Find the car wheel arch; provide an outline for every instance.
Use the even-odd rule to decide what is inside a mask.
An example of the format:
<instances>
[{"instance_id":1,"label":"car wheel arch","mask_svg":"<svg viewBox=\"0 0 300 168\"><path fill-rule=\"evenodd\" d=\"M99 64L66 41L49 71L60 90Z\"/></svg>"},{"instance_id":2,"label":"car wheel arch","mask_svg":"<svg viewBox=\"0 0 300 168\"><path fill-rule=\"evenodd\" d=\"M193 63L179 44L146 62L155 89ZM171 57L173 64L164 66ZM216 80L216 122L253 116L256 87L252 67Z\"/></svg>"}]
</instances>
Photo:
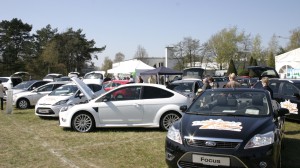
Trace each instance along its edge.
<instances>
[{"instance_id":1,"label":"car wheel arch","mask_svg":"<svg viewBox=\"0 0 300 168\"><path fill-rule=\"evenodd\" d=\"M96 127L97 123L95 117L91 112L84 110L80 110L76 112L72 115L70 122L71 122L70 125L72 129L77 131L74 127L73 122L75 118L76 117L81 114L84 114L90 116L92 120L93 124L92 123L92 128L88 131L87 132L93 131Z\"/></svg>"},{"instance_id":2,"label":"car wheel arch","mask_svg":"<svg viewBox=\"0 0 300 168\"><path fill-rule=\"evenodd\" d=\"M20 109L25 109L30 107L31 105L29 99L28 99L24 97L21 97L17 99L16 103L16 107ZM20 107L19 103L23 100L27 102L27 107L25 108Z\"/></svg>"},{"instance_id":3,"label":"car wheel arch","mask_svg":"<svg viewBox=\"0 0 300 168\"><path fill-rule=\"evenodd\" d=\"M175 110L170 110L165 112L160 116L159 123L160 130L161 128L163 131L167 131L169 129L167 128L166 127L164 121L166 118L164 117L170 117L174 119L174 117L178 116L176 117L178 117L176 121L180 119L182 116L183 115L179 112ZM173 122L175 122L174 120Z\"/></svg>"}]
</instances>

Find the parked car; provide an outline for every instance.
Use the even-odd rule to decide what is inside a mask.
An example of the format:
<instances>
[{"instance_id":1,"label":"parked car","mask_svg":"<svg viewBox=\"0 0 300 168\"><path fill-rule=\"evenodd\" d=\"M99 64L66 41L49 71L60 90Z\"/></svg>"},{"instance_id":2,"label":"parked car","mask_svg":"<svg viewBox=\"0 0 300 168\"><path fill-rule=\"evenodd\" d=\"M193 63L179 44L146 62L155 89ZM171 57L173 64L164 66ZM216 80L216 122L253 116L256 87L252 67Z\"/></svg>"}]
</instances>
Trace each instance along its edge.
<instances>
[{"instance_id":1,"label":"parked car","mask_svg":"<svg viewBox=\"0 0 300 168\"><path fill-rule=\"evenodd\" d=\"M276 101L272 100L268 92L264 90L247 88L240 88L236 89L226 88L210 89L203 92L193 103L190 107L184 106L180 106L184 113L183 117L169 128L165 142L166 162L169 167L241 167L246 168L271 167L273 168L280 167L281 161L281 147L283 138L284 124L284 117L290 112L285 108L280 108L280 106Z\"/></svg>"},{"instance_id":2,"label":"parked car","mask_svg":"<svg viewBox=\"0 0 300 168\"><path fill-rule=\"evenodd\" d=\"M61 86L54 90L52 92L45 96L40 99L37 103L35 107L35 113L37 116L44 117L58 117L60 109L63 107L75 104L84 103L88 100L86 96L81 92L76 84L77 83L72 82L71 83ZM89 83L85 84L82 81L75 77L72 78L73 82L75 79L80 81L84 84L83 85L87 85L91 90L92 93L94 97L96 97L104 93L105 92L102 86L102 85L97 84L93 83Z\"/></svg>"},{"instance_id":3,"label":"parked car","mask_svg":"<svg viewBox=\"0 0 300 168\"><path fill-rule=\"evenodd\" d=\"M68 83L69 82L49 82L51 83L46 83L46 84L39 87L31 91L26 91L13 94L13 105L15 105L17 109L18 108L22 109L26 109L32 106L35 106L38 100L42 97L48 94L52 91L61 86Z\"/></svg>"},{"instance_id":4,"label":"parked car","mask_svg":"<svg viewBox=\"0 0 300 168\"><path fill-rule=\"evenodd\" d=\"M128 84L129 82L129 80L113 80L109 81L103 82L103 86L105 91L108 91L119 86L124 84Z\"/></svg>"},{"instance_id":5,"label":"parked car","mask_svg":"<svg viewBox=\"0 0 300 168\"><path fill-rule=\"evenodd\" d=\"M300 110L299 112L300 106L300 80L294 79L269 79L269 85L273 92L273 98L284 107L287 107L290 111L290 115L286 117L286 118L300 121ZM262 85L260 80L253 87L253 88L262 89Z\"/></svg>"},{"instance_id":6,"label":"parked car","mask_svg":"<svg viewBox=\"0 0 300 168\"><path fill-rule=\"evenodd\" d=\"M47 74L43 79L45 81L56 81L58 77L59 78L63 76L62 74L54 73L49 73L51 74Z\"/></svg>"},{"instance_id":7,"label":"parked car","mask_svg":"<svg viewBox=\"0 0 300 168\"><path fill-rule=\"evenodd\" d=\"M14 94L26 91L31 91L45 84L49 83L49 81L35 80L31 80L27 81L24 81L20 83L12 88L13 94Z\"/></svg>"},{"instance_id":8,"label":"parked car","mask_svg":"<svg viewBox=\"0 0 300 168\"><path fill-rule=\"evenodd\" d=\"M167 88L182 94L188 97L192 100L194 100L198 91L198 89L201 89L203 85L203 81L202 83L201 79L191 78L185 78L181 80L177 80L170 83L167 87Z\"/></svg>"},{"instance_id":9,"label":"parked car","mask_svg":"<svg viewBox=\"0 0 300 168\"><path fill-rule=\"evenodd\" d=\"M21 77L0 77L1 82L2 80L2 84L4 87L4 89L8 90L13 88L15 86L23 81Z\"/></svg>"},{"instance_id":10,"label":"parked car","mask_svg":"<svg viewBox=\"0 0 300 168\"><path fill-rule=\"evenodd\" d=\"M223 76L222 77L220 76L213 76L215 77L211 77L213 78L216 83L217 81L217 83L219 87L220 88L224 88L228 82L229 81L227 77Z\"/></svg>"},{"instance_id":11,"label":"parked car","mask_svg":"<svg viewBox=\"0 0 300 168\"><path fill-rule=\"evenodd\" d=\"M263 77L275 78L279 78L279 75L275 68L271 67L261 66L249 66L246 68L250 71L253 71L255 75L254 76L259 78L259 80Z\"/></svg>"},{"instance_id":12,"label":"parked car","mask_svg":"<svg viewBox=\"0 0 300 168\"><path fill-rule=\"evenodd\" d=\"M102 84L103 82L105 71L92 71L87 73L86 73L83 78L83 81L86 82L93 83Z\"/></svg>"},{"instance_id":13,"label":"parked car","mask_svg":"<svg viewBox=\"0 0 300 168\"><path fill-rule=\"evenodd\" d=\"M173 122L181 118L182 114L179 108L182 105L189 105L191 102L187 97L180 94L167 88L163 85L143 83L132 83L134 84L120 85L119 87L109 91L97 98L92 100L85 104L80 104L73 106L69 106L62 108L59 114L59 122L61 127L68 127L80 132L87 132L91 131L96 127L158 127L163 130L167 130L171 126ZM115 93L123 90L129 90L132 92L122 97L115 97Z\"/></svg>"}]
</instances>

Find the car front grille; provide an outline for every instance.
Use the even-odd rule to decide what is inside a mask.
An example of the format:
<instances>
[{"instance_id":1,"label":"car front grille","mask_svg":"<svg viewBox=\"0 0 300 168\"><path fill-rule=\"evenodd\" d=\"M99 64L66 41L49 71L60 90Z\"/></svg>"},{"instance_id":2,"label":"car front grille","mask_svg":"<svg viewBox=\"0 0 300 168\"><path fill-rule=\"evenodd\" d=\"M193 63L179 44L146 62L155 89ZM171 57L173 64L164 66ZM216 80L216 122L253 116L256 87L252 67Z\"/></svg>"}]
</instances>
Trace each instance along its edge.
<instances>
[{"instance_id":1,"label":"car front grille","mask_svg":"<svg viewBox=\"0 0 300 168\"><path fill-rule=\"evenodd\" d=\"M187 145L195 147L204 147L215 148L232 149L237 148L242 141L243 140L232 139L228 139L210 138L199 138L195 137L191 138L187 137L184 137L185 141L186 141Z\"/></svg>"}]
</instances>

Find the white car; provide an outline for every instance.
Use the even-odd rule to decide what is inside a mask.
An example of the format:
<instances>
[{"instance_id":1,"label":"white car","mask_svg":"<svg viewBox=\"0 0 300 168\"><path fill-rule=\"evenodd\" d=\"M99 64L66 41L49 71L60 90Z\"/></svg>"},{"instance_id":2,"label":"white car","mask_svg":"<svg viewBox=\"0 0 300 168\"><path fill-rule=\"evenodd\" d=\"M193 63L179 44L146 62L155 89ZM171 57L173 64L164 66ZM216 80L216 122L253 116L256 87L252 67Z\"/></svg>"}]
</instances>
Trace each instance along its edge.
<instances>
[{"instance_id":1,"label":"white car","mask_svg":"<svg viewBox=\"0 0 300 168\"><path fill-rule=\"evenodd\" d=\"M73 82L70 83L62 86L53 91L47 95L41 98L37 103L35 107L35 113L37 116L44 117L58 117L59 112L61 108L67 106L71 104L74 104L85 103L87 100L86 96L79 90L77 85ZM102 85L97 84L93 83L85 83L83 82L79 79L73 76L72 81L77 80L83 85L90 88L91 90L91 94L96 97L104 93L105 91Z\"/></svg>"},{"instance_id":2,"label":"white car","mask_svg":"<svg viewBox=\"0 0 300 168\"><path fill-rule=\"evenodd\" d=\"M48 94L55 89L65 84L69 83L70 82L63 81L60 82L51 82L41 86L31 91L26 91L13 94L13 105L17 106L16 107L16 108L25 109L29 108L31 106L35 106L38 100L42 97Z\"/></svg>"},{"instance_id":3,"label":"white car","mask_svg":"<svg viewBox=\"0 0 300 168\"><path fill-rule=\"evenodd\" d=\"M134 83L132 84L120 85L120 86L107 92L99 97L94 99L87 95L91 99L88 103L69 106L62 108L59 114L59 122L61 127L69 127L79 132L88 132L92 130L96 127L159 127L163 130L167 130L174 122L181 118L182 114L180 110L180 106L185 105L190 105L191 103L190 99L183 95L166 88L165 85L141 83Z\"/></svg>"}]
</instances>

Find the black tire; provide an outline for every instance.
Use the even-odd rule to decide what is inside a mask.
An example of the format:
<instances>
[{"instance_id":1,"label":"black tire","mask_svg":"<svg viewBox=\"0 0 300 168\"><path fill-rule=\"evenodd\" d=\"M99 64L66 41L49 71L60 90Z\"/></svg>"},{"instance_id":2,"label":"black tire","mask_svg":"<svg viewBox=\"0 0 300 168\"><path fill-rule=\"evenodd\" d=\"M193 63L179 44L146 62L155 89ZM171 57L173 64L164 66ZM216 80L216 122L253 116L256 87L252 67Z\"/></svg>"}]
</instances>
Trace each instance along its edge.
<instances>
[{"instance_id":1,"label":"black tire","mask_svg":"<svg viewBox=\"0 0 300 168\"><path fill-rule=\"evenodd\" d=\"M95 127L95 122L93 116L91 114L84 112L80 112L76 114L75 114L72 119L71 124L72 124L72 128L76 131L81 132L88 132L92 131Z\"/></svg>"},{"instance_id":2,"label":"black tire","mask_svg":"<svg viewBox=\"0 0 300 168\"><path fill-rule=\"evenodd\" d=\"M30 104L28 100L24 98L22 98L18 100L17 103L17 107L20 109L26 109L30 107Z\"/></svg>"},{"instance_id":3,"label":"black tire","mask_svg":"<svg viewBox=\"0 0 300 168\"><path fill-rule=\"evenodd\" d=\"M181 115L179 113L173 112L168 112L162 116L160 120L160 127L163 131L167 131L173 124L175 122L181 118Z\"/></svg>"}]
</instances>

